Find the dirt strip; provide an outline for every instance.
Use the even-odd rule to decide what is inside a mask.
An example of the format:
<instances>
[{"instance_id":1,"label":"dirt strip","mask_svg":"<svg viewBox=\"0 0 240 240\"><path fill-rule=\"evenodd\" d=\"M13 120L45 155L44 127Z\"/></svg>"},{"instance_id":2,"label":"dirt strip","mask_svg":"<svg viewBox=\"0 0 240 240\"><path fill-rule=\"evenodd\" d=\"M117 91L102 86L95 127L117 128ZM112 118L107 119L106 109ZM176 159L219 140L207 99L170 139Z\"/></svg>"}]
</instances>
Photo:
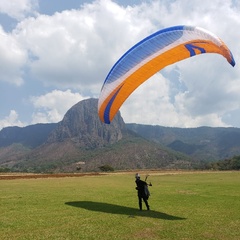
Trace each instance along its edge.
<instances>
[{"instance_id":1,"label":"dirt strip","mask_svg":"<svg viewBox=\"0 0 240 240\"><path fill-rule=\"evenodd\" d=\"M228 171L204 171L198 170L200 171L194 170L163 170L139 169L137 170L120 171L108 172L95 172L75 173L57 173L47 174L21 173L0 173L0 180L22 179L27 179L48 178L54 178L73 177L94 176L107 175L105 174L110 175L115 174L113 175L122 174L131 174L131 173L135 175L137 172L141 175L145 175L149 174L153 176L154 175L165 175L186 174L190 174L201 173L203 174L215 172L215 173L219 173L230 172Z\"/></svg>"},{"instance_id":2,"label":"dirt strip","mask_svg":"<svg viewBox=\"0 0 240 240\"><path fill-rule=\"evenodd\" d=\"M65 173L47 174L41 174L23 173L7 173L9 174L3 173L5 174L0 174L0 180L4 180L19 179L29 179L46 178L55 178L72 177L77 177L90 176L101 175L101 173Z\"/></svg>"}]
</instances>

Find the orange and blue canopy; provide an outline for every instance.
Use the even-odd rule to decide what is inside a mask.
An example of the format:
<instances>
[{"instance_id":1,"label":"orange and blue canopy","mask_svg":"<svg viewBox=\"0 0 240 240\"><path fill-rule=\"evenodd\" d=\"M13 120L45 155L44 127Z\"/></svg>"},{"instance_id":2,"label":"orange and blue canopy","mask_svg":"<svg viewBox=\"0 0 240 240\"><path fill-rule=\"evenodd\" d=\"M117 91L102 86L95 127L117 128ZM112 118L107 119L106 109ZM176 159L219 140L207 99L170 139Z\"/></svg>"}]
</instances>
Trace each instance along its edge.
<instances>
[{"instance_id":1,"label":"orange and blue canopy","mask_svg":"<svg viewBox=\"0 0 240 240\"><path fill-rule=\"evenodd\" d=\"M133 91L153 75L165 67L169 65L193 56L205 53L214 53L219 54L226 58L229 63L233 66L235 65L235 61L231 52L222 40L208 31L198 27L188 26L176 26L161 30L147 37L135 45L124 54L114 65L108 74L103 84L99 98L98 105L98 113L102 122L106 123L110 123L121 106Z\"/></svg>"}]
</instances>

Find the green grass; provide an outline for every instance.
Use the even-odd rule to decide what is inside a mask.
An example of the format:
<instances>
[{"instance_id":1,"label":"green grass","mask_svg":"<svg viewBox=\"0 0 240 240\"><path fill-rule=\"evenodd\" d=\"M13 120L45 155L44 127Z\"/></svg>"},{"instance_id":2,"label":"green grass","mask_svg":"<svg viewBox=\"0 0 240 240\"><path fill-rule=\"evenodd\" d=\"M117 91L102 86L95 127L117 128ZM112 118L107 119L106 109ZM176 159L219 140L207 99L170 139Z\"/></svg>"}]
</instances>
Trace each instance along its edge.
<instances>
[{"instance_id":1,"label":"green grass","mask_svg":"<svg viewBox=\"0 0 240 240\"><path fill-rule=\"evenodd\" d=\"M116 239L191 239L221 239L230 240L239 239L240 233L240 172L227 172L193 173L185 172L178 174L172 174L168 171L164 174L150 172L150 179L153 184L149 201L151 211L139 211L133 173L118 173L106 175L64 178L4 180L0 180L0 229L1 239L22 239L26 240L41 239L99 239L109 240Z\"/></svg>"}]
</instances>

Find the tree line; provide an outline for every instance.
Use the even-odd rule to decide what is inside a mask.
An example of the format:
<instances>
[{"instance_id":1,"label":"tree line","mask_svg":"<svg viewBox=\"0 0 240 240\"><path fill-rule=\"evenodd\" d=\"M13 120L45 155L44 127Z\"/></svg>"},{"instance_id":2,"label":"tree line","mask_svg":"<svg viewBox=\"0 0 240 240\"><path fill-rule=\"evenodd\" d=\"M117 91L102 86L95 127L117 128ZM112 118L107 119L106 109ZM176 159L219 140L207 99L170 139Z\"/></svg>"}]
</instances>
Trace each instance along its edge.
<instances>
[{"instance_id":1,"label":"tree line","mask_svg":"<svg viewBox=\"0 0 240 240\"><path fill-rule=\"evenodd\" d=\"M217 161L212 163L208 163L207 166L208 169L219 170L240 170L240 156L234 156L233 158L222 160Z\"/></svg>"}]
</instances>

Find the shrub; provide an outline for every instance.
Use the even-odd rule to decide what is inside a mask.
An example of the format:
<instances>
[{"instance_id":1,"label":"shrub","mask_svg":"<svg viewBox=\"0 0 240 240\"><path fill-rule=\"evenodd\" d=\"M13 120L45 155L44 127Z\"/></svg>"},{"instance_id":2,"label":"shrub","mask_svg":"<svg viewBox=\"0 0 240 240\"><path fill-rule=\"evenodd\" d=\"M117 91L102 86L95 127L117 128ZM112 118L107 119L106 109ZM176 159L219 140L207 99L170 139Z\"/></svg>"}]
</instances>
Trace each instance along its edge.
<instances>
[{"instance_id":1,"label":"shrub","mask_svg":"<svg viewBox=\"0 0 240 240\"><path fill-rule=\"evenodd\" d=\"M109 172L114 171L113 167L112 167L109 165L102 165L104 166L100 166L99 169L104 172Z\"/></svg>"}]
</instances>

